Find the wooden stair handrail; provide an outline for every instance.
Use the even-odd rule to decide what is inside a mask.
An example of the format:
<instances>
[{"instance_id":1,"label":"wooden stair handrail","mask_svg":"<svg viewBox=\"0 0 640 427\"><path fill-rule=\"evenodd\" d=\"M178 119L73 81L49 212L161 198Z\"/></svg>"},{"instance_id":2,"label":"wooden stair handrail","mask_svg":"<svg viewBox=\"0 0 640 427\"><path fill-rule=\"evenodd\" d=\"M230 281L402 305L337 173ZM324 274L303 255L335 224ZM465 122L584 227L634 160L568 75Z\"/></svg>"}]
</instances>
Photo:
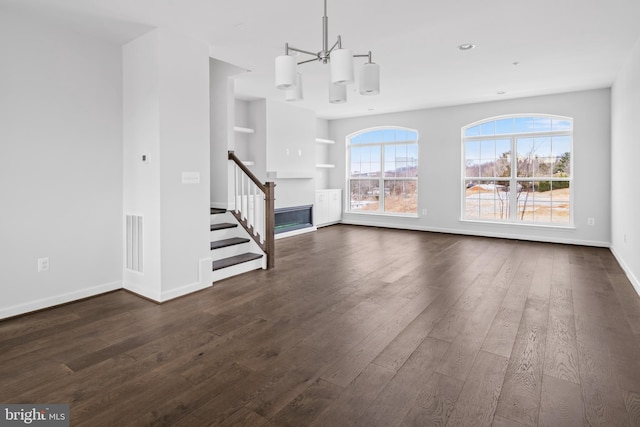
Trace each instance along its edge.
<instances>
[{"instance_id":1,"label":"wooden stair handrail","mask_svg":"<svg viewBox=\"0 0 640 427\"><path fill-rule=\"evenodd\" d=\"M247 167L235 154L234 151L228 151L228 159L233 161L253 182L262 192L266 194L267 192L266 188L266 184L261 183L259 180Z\"/></svg>"},{"instance_id":2,"label":"wooden stair handrail","mask_svg":"<svg viewBox=\"0 0 640 427\"><path fill-rule=\"evenodd\" d=\"M235 154L234 151L228 151L228 159L234 162L245 174L265 195L265 230L264 243L257 242L266 254L267 258L267 269L272 269L275 265L275 182L268 182L262 183ZM254 233L249 229L244 221L239 220L240 224L247 230L254 240L256 240Z\"/></svg>"}]
</instances>

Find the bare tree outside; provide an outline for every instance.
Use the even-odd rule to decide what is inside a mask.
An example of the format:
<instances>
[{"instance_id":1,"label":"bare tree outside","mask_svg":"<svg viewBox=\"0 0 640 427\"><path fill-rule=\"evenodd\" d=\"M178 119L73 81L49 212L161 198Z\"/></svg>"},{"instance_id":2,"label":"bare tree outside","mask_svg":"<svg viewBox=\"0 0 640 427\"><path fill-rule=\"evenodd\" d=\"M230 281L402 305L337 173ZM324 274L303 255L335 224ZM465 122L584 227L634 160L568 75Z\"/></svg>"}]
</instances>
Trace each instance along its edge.
<instances>
[{"instance_id":1,"label":"bare tree outside","mask_svg":"<svg viewBox=\"0 0 640 427\"><path fill-rule=\"evenodd\" d=\"M349 181L350 191L350 212L370 212L404 214L417 214L418 196L418 153L417 132L412 130L397 128L388 128L364 132L351 137L348 149L350 161Z\"/></svg>"},{"instance_id":2,"label":"bare tree outside","mask_svg":"<svg viewBox=\"0 0 640 427\"><path fill-rule=\"evenodd\" d=\"M495 135L490 132L499 132L501 128L497 121L481 124L467 130L468 137L464 138L465 172L465 202L464 218L469 219L483 219L540 223L569 223L571 218L571 135L572 123L546 118L519 118L499 120L512 125L509 129L503 122L502 127L504 136ZM517 120L521 120L530 127L521 126L523 136L513 131L518 125Z\"/></svg>"}]
</instances>

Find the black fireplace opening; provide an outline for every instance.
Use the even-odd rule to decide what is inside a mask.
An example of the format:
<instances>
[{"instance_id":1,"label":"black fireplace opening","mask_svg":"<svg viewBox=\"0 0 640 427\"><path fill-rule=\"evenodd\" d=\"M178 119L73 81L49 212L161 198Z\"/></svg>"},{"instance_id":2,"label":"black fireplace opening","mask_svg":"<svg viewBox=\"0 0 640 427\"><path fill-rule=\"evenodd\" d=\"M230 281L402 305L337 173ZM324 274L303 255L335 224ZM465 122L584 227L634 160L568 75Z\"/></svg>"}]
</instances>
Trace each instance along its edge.
<instances>
[{"instance_id":1,"label":"black fireplace opening","mask_svg":"<svg viewBox=\"0 0 640 427\"><path fill-rule=\"evenodd\" d=\"M313 205L305 205L303 206L298 206L281 208L275 209L274 213L275 215L275 234L307 228L313 226L313 220L312 215L313 209Z\"/></svg>"}]
</instances>

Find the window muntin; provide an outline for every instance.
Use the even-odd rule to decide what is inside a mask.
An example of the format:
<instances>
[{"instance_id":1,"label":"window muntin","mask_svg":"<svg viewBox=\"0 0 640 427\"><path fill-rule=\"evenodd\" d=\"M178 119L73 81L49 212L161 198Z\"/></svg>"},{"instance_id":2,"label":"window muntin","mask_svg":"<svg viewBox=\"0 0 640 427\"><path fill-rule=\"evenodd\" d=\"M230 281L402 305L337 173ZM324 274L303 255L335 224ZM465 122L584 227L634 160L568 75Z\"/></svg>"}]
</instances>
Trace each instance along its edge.
<instances>
[{"instance_id":1,"label":"window muntin","mask_svg":"<svg viewBox=\"0 0 640 427\"><path fill-rule=\"evenodd\" d=\"M539 224L568 225L572 223L571 201L572 173L572 119L548 116L516 116L485 121L463 129L463 219Z\"/></svg>"},{"instance_id":2,"label":"window muntin","mask_svg":"<svg viewBox=\"0 0 640 427\"><path fill-rule=\"evenodd\" d=\"M348 162L349 212L384 213L417 216L418 137L417 131L401 128L380 128L361 132L348 138L347 148Z\"/></svg>"}]
</instances>

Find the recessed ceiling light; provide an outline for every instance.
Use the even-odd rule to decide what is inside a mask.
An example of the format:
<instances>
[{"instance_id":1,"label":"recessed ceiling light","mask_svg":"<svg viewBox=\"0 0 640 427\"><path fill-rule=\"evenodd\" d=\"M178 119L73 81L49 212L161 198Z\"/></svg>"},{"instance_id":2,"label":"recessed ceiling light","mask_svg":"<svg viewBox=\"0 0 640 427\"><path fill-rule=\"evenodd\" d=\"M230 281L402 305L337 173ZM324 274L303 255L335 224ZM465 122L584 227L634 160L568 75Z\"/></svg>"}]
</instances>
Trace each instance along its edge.
<instances>
[{"instance_id":1,"label":"recessed ceiling light","mask_svg":"<svg viewBox=\"0 0 640 427\"><path fill-rule=\"evenodd\" d=\"M496 92L498 95L503 95L507 93L506 91L500 91Z\"/></svg>"},{"instance_id":2,"label":"recessed ceiling light","mask_svg":"<svg viewBox=\"0 0 640 427\"><path fill-rule=\"evenodd\" d=\"M475 45L470 43L465 43L467 44L462 44L458 46L458 49L462 51L465 51L470 50L476 47Z\"/></svg>"}]
</instances>

